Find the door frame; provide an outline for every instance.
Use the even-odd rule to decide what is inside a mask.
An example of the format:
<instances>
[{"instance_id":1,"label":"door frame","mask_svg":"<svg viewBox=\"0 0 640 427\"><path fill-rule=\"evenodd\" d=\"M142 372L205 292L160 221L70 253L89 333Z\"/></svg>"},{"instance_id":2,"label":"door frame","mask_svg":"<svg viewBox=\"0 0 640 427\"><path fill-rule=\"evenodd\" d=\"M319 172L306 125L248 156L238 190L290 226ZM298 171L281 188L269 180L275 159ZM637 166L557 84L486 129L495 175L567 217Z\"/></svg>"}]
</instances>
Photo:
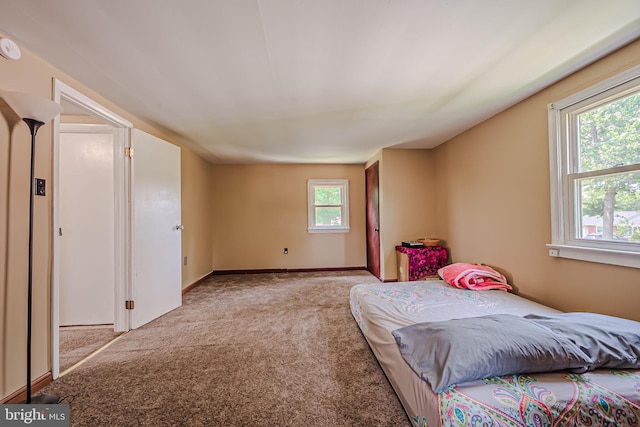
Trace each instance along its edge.
<instances>
[{"instance_id":1,"label":"door frame","mask_svg":"<svg viewBox=\"0 0 640 427\"><path fill-rule=\"evenodd\" d=\"M114 161L115 251L115 263L114 328L116 332L129 330L130 326L124 303L127 298L131 282L131 228L130 183L131 175L130 166L125 157L125 148L130 147L130 130L133 124L54 77L53 81L54 93L54 101L59 102L64 100L91 116L114 128ZM55 380L59 375L59 264L60 252L58 234L59 226L59 183L60 115L54 119L53 144L53 206L51 291L51 356L52 376Z\"/></svg>"}]
</instances>

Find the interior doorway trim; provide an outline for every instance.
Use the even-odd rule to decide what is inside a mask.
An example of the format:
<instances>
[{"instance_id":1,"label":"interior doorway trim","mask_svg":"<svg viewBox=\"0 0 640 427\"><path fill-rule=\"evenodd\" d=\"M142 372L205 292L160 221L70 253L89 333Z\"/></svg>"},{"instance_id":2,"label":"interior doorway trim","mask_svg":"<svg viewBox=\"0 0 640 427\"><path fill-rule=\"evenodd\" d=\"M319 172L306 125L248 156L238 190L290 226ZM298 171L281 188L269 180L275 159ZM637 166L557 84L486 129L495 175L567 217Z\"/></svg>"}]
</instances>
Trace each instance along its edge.
<instances>
[{"instance_id":1,"label":"interior doorway trim","mask_svg":"<svg viewBox=\"0 0 640 427\"><path fill-rule=\"evenodd\" d=\"M130 146L130 130L133 124L61 81L53 78L54 100L58 102L64 101L71 104L91 116L114 128L114 154L121 153L123 155L114 155L115 231L115 296L114 331L128 331L129 323L124 304L131 279L130 252L130 216L129 195L130 169L125 161L125 148ZM59 376L59 285L59 266L60 252L58 234L59 226L59 183L60 115L54 119L53 152L53 205L51 295L51 363L53 380Z\"/></svg>"}]
</instances>

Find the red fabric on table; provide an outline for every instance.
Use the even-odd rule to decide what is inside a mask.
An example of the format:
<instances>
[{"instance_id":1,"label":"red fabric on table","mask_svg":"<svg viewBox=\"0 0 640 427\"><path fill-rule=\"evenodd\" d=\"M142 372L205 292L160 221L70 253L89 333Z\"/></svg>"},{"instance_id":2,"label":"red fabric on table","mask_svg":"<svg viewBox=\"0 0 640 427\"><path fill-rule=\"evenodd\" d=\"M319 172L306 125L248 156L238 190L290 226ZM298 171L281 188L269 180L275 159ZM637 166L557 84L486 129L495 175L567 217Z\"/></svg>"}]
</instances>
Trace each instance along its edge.
<instances>
[{"instance_id":1,"label":"red fabric on table","mask_svg":"<svg viewBox=\"0 0 640 427\"><path fill-rule=\"evenodd\" d=\"M410 248L399 245L395 247L398 252L407 254L409 263L409 272L408 276L410 281L419 280L424 277L437 274L438 269L447 265L448 257L448 253L446 248L442 246L435 246L420 248Z\"/></svg>"}]
</instances>

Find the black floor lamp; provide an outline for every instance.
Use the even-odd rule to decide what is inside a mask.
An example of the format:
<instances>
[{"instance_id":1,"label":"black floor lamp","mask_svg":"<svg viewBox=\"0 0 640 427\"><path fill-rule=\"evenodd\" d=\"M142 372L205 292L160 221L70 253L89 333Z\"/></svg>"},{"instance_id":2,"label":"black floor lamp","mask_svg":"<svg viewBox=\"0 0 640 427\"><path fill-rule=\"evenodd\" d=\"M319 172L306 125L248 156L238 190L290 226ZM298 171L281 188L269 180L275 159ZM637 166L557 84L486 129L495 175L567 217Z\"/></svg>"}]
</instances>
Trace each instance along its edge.
<instances>
[{"instance_id":1,"label":"black floor lamp","mask_svg":"<svg viewBox=\"0 0 640 427\"><path fill-rule=\"evenodd\" d=\"M1 97L28 126L31 134L30 177L29 241L28 267L27 330L27 345L26 400L20 403L33 404L54 404L59 402L58 396L48 395L31 396L31 367L32 297L33 267L33 223L35 187L35 142L38 129L44 124L62 112L62 107L56 102L30 94L15 92L0 92Z\"/></svg>"}]
</instances>

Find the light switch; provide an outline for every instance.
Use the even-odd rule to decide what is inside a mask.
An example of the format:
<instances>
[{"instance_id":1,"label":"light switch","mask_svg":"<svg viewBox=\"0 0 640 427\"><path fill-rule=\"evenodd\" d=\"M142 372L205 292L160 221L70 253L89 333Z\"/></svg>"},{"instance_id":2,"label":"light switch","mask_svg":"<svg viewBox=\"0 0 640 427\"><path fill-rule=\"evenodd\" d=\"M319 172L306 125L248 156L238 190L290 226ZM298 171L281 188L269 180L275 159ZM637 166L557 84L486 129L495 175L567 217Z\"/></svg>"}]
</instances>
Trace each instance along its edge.
<instances>
[{"instance_id":1,"label":"light switch","mask_svg":"<svg viewBox=\"0 0 640 427\"><path fill-rule=\"evenodd\" d=\"M46 196L46 183L44 179L35 178L35 195L42 196Z\"/></svg>"}]
</instances>

